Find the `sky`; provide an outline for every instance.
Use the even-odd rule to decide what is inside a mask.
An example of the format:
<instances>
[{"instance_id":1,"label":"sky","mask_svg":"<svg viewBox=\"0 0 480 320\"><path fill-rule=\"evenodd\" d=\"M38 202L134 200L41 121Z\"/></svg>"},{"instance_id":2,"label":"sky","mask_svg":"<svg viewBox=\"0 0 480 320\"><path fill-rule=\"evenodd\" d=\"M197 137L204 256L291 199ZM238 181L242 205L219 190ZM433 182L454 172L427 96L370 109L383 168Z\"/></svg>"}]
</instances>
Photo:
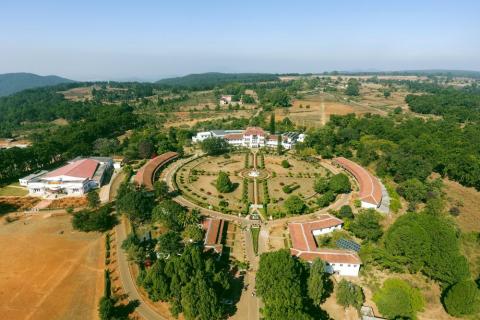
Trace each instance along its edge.
<instances>
[{"instance_id":1,"label":"sky","mask_svg":"<svg viewBox=\"0 0 480 320\"><path fill-rule=\"evenodd\" d=\"M295 0L221 1L207 0L143 1L108 0L58 1L44 0L40 1L0 0L0 73L17 72L29 72L45 75L54 74L77 80L155 80L166 77L203 72L245 72L300 73L338 70L359 71L438 69L480 70L480 1L455 0L401 0L396 1L356 0L315 1Z\"/></svg>"}]
</instances>

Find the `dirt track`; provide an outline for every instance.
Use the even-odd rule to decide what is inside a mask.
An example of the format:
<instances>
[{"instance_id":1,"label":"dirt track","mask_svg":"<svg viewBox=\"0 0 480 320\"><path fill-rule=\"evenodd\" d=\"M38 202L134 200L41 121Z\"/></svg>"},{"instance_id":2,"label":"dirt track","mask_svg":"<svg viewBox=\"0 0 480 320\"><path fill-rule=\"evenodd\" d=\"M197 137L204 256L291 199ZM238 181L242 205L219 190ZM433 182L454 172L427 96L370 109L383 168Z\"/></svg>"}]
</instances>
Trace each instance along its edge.
<instances>
[{"instance_id":1,"label":"dirt track","mask_svg":"<svg viewBox=\"0 0 480 320\"><path fill-rule=\"evenodd\" d=\"M7 225L0 224L0 257L0 314L2 319L97 319L97 303L102 293L103 283L103 238L97 233L88 234L77 232L72 230L69 216L47 218L35 217L28 220L20 220Z\"/></svg>"}]
</instances>

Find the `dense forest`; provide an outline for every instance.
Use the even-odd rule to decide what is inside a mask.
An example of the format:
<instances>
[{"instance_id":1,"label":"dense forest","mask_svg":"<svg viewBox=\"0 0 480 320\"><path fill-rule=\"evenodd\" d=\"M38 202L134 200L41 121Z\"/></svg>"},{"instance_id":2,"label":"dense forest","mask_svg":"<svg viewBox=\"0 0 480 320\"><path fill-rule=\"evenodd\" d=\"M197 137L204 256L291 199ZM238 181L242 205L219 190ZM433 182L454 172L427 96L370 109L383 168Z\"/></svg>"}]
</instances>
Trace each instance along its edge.
<instances>
[{"instance_id":1,"label":"dense forest","mask_svg":"<svg viewBox=\"0 0 480 320\"><path fill-rule=\"evenodd\" d=\"M34 139L32 147L23 148L0 149L0 182L6 182L14 179L26 174L37 170L51 167L68 159L81 155L87 156L92 154L92 150L94 150L94 144L97 139L115 137L122 134L127 130L133 128L136 124L136 117L133 113L133 108L127 105L114 105L107 108L97 107L93 108L84 114L82 111L83 119L80 121L76 121L67 126L56 128L39 133L31 137Z\"/></svg>"},{"instance_id":2,"label":"dense forest","mask_svg":"<svg viewBox=\"0 0 480 320\"><path fill-rule=\"evenodd\" d=\"M278 76L273 74L251 73L223 73L209 72L211 73L193 74L181 77L164 79L157 81L156 83L166 87L177 87L194 89L199 90L213 89L214 87L230 83L241 83L256 82L273 81L278 80Z\"/></svg>"},{"instance_id":3,"label":"dense forest","mask_svg":"<svg viewBox=\"0 0 480 320\"><path fill-rule=\"evenodd\" d=\"M374 115L358 118L352 114L344 116L332 116L330 121L325 127L310 131L305 143L299 147L298 151L306 154L311 151L316 152L327 158L339 155L350 157L354 155L363 165L376 164L377 172L380 176L391 176L396 182L403 182L413 178L423 181L433 172L449 177L465 186L475 187L480 190L480 146L478 142L480 135L480 127L472 122L460 127L456 121L448 120L426 120L400 115L385 117Z\"/></svg>"}]
</instances>

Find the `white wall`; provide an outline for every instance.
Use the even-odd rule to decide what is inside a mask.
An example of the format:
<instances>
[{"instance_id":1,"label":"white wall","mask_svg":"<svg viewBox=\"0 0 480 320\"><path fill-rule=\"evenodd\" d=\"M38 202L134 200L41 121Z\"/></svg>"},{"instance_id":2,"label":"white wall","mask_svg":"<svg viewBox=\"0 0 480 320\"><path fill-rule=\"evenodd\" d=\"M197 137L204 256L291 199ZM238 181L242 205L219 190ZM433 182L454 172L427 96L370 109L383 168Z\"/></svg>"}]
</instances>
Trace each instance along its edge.
<instances>
[{"instance_id":1,"label":"white wall","mask_svg":"<svg viewBox=\"0 0 480 320\"><path fill-rule=\"evenodd\" d=\"M342 226L340 225L336 225L338 226L332 226L334 227L320 229L314 230L312 232L314 236L316 236L325 234L335 231L333 230L338 230L342 229Z\"/></svg>"},{"instance_id":2,"label":"white wall","mask_svg":"<svg viewBox=\"0 0 480 320\"><path fill-rule=\"evenodd\" d=\"M361 207L363 208L367 208L367 209L371 208L375 209L378 207L375 205L367 202L361 201Z\"/></svg>"},{"instance_id":3,"label":"white wall","mask_svg":"<svg viewBox=\"0 0 480 320\"><path fill-rule=\"evenodd\" d=\"M331 273L335 273L335 272L342 276L353 276L358 277L360 266L359 264L355 264L337 263L332 263L327 265L327 272Z\"/></svg>"}]
</instances>

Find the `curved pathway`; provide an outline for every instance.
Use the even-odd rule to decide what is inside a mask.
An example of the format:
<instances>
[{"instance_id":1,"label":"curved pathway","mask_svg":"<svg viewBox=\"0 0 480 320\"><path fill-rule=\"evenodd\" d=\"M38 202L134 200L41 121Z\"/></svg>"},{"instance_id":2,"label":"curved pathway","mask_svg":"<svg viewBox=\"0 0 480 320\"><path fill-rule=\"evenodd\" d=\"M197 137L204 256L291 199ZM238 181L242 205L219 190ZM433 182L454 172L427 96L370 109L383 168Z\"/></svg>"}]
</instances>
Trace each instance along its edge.
<instances>
[{"instance_id":1,"label":"curved pathway","mask_svg":"<svg viewBox=\"0 0 480 320\"><path fill-rule=\"evenodd\" d=\"M143 298L139 293L132 275L130 271L129 264L126 253L121 247L122 242L126 239L126 228L123 218L121 224L117 225L115 229L116 233L116 239L118 262L118 266L120 278L124 290L127 295L130 301L134 300L138 300L140 303L138 307L135 310L141 317L147 320L168 320L156 312Z\"/></svg>"}]
</instances>

